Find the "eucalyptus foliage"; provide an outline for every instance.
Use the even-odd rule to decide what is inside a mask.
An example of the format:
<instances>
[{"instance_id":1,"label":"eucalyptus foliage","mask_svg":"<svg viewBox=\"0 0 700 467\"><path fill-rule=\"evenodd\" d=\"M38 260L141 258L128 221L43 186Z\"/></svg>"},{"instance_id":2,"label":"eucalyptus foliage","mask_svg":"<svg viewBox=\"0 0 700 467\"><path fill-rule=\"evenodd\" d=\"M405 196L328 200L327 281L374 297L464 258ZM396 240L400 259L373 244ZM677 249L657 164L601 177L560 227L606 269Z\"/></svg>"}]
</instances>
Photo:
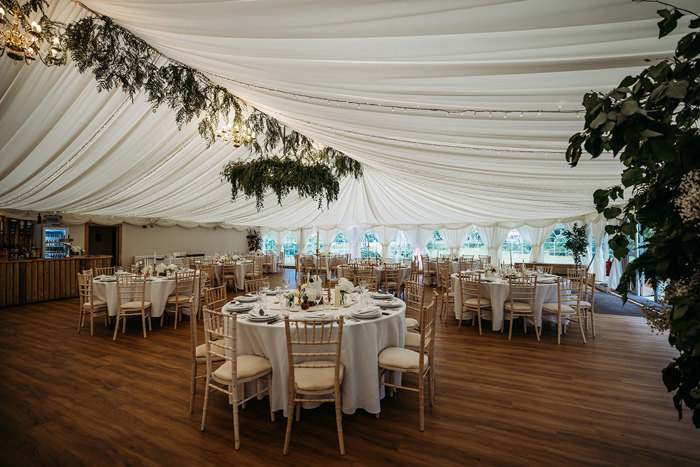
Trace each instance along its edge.
<instances>
[{"instance_id":1,"label":"eucalyptus foliage","mask_svg":"<svg viewBox=\"0 0 700 467\"><path fill-rule=\"evenodd\" d=\"M650 66L637 75L625 77L618 87L605 94L590 92L582 99L586 110L584 130L570 137L566 158L572 166L577 165L584 150L596 158L607 150L619 157L624 167L620 185L594 192L594 200L597 210L615 223L605 227L611 238L609 243L617 259L628 255L628 246L636 233L638 222L643 232L648 229L652 232L644 245L645 251L626 268L617 291L626 297L629 283L640 273L655 286L666 283L666 298L671 308L669 342L681 353L661 373L668 391L675 391L673 401L681 419L684 405L691 409L695 426L700 427L700 284L700 217L697 203L700 197L700 137L697 126L700 115L700 33L693 31L680 39L673 56ZM659 37L663 37L675 29L684 12L674 8L660 10ZM696 16L690 23L691 31L700 28L700 18Z\"/></svg>"},{"instance_id":2,"label":"eucalyptus foliage","mask_svg":"<svg viewBox=\"0 0 700 467\"><path fill-rule=\"evenodd\" d=\"M337 199L339 183L338 178L350 175L362 177L362 164L342 153L329 147L320 149L307 137L286 127L277 120L253 108L247 119L243 119L244 102L223 87L213 83L201 72L183 64L166 60L148 44L105 16L98 17L90 16L67 25L65 32L65 44L80 72L90 69L96 77L99 91L120 88L132 98L143 91L156 110L161 104L166 104L176 112L176 122L179 128L196 118L200 118L198 129L201 136L211 145L216 141L215 131L222 121L232 116L235 123L244 124L253 129L260 137L244 143L254 153L262 157L247 162L241 161L229 163L221 173L232 184L232 200L236 199L239 190L249 197L256 196L258 209L262 209L264 193L270 189L276 193L279 201L292 190L296 190L300 196L318 199L320 207L324 198L328 203Z\"/></svg>"},{"instance_id":3,"label":"eucalyptus foliage","mask_svg":"<svg viewBox=\"0 0 700 467\"><path fill-rule=\"evenodd\" d=\"M585 224L579 227L575 222L571 230L566 230L562 235L567 239L563 246L571 252L574 258L574 261L577 266L581 264L581 259L585 252L588 245L588 238L587 229Z\"/></svg>"}]
</instances>

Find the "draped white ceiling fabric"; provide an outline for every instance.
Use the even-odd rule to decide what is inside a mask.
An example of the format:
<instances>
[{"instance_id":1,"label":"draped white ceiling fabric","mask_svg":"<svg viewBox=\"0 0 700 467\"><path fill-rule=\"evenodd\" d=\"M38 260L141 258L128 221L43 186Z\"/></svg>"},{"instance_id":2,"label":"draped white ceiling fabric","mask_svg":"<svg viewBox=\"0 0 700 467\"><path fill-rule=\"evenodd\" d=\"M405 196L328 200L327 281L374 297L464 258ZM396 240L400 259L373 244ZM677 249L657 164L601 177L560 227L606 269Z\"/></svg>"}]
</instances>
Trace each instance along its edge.
<instances>
[{"instance_id":1,"label":"draped white ceiling fabric","mask_svg":"<svg viewBox=\"0 0 700 467\"><path fill-rule=\"evenodd\" d=\"M510 222L547 225L564 220L579 219L593 211L592 191L618 182L621 164L608 155L569 169L563 155L569 136L582 128L582 119L570 112L546 113L553 110L580 111L582 94L592 89L607 91L628 74L637 73L646 63L669 55L684 29L658 41L656 5L625 0L572 0L372 1L328 2L321 0L176 1L84 0L85 6L114 19L169 57L200 70L254 106L322 144L331 146L364 163L364 179L342 179L339 199L327 209L317 210L317 202L289 195L279 207L274 196L268 196L263 210L257 213L254 200L230 200L230 189L218 174L228 160L251 157L247 150L219 143L207 148L193 122L178 131L172 111L164 107L155 112L142 95L132 101L119 90L98 93L91 72L81 75L73 65L50 69L38 63L26 67L0 57L0 209L58 211L79 219L122 219L181 225L261 226L275 230L385 225L404 229L426 226L454 228ZM81 6L67 0L50 0L51 17L66 22L88 14ZM464 113L430 112L427 108L480 110ZM678 1L678 6L692 7L692 1ZM546 111L522 114L519 110Z\"/></svg>"}]
</instances>

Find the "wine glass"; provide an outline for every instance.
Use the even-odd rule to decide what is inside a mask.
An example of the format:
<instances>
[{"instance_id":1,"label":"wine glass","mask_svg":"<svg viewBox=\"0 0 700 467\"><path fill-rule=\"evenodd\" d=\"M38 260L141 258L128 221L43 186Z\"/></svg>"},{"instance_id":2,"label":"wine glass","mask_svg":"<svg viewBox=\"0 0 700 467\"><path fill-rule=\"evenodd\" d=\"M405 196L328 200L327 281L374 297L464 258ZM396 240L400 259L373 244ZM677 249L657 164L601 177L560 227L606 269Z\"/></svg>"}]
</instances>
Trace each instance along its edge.
<instances>
[{"instance_id":1,"label":"wine glass","mask_svg":"<svg viewBox=\"0 0 700 467\"><path fill-rule=\"evenodd\" d=\"M283 285L285 290L287 290L289 289L289 285L290 283L289 279L285 277L283 280Z\"/></svg>"}]
</instances>

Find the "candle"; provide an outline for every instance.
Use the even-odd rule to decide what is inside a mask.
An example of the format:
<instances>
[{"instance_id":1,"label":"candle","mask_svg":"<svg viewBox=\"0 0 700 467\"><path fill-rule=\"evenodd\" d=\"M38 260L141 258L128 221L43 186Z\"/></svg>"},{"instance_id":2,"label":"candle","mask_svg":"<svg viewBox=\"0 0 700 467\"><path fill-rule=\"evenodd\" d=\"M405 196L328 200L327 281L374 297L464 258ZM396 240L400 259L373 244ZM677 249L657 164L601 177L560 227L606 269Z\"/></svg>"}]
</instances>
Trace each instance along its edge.
<instances>
[{"instance_id":1,"label":"candle","mask_svg":"<svg viewBox=\"0 0 700 467\"><path fill-rule=\"evenodd\" d=\"M156 252L154 249L153 261L154 267L156 263Z\"/></svg>"},{"instance_id":2,"label":"candle","mask_svg":"<svg viewBox=\"0 0 700 467\"><path fill-rule=\"evenodd\" d=\"M510 258L510 264L512 267L513 263L512 254L512 249L510 252L509 250Z\"/></svg>"}]
</instances>

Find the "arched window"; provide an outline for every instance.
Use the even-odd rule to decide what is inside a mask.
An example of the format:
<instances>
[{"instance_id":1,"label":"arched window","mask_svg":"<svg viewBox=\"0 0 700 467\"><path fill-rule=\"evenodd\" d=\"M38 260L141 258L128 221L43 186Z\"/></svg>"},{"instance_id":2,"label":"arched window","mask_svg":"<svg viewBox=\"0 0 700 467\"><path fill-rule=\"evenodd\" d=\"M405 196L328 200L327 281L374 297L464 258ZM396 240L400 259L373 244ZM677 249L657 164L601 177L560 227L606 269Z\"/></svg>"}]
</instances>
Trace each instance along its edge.
<instances>
[{"instance_id":1,"label":"arched window","mask_svg":"<svg viewBox=\"0 0 700 467\"><path fill-rule=\"evenodd\" d=\"M459 256L471 256L488 255L488 249L482 240L479 234L475 229L466 238L459 251Z\"/></svg>"},{"instance_id":2,"label":"arched window","mask_svg":"<svg viewBox=\"0 0 700 467\"><path fill-rule=\"evenodd\" d=\"M288 232L284 238L283 249L285 256L285 266L295 266L295 261L294 257L299 251L299 247L297 243L293 234Z\"/></svg>"},{"instance_id":3,"label":"arched window","mask_svg":"<svg viewBox=\"0 0 700 467\"><path fill-rule=\"evenodd\" d=\"M413 259L413 251L412 247L408 241L403 231L398 231L392 240L389 244L388 249L388 256L400 262L404 259Z\"/></svg>"},{"instance_id":4,"label":"arched window","mask_svg":"<svg viewBox=\"0 0 700 467\"><path fill-rule=\"evenodd\" d=\"M367 231L363 237L360 247L360 253L362 258L374 258L378 255L381 256L381 245L377 239L373 231Z\"/></svg>"},{"instance_id":5,"label":"arched window","mask_svg":"<svg viewBox=\"0 0 700 467\"><path fill-rule=\"evenodd\" d=\"M345 255L350 253L350 244L345 233L340 231L335 237L331 245L330 250L331 254L338 255Z\"/></svg>"},{"instance_id":6,"label":"arched window","mask_svg":"<svg viewBox=\"0 0 700 467\"><path fill-rule=\"evenodd\" d=\"M574 262L573 255L568 251L564 245L566 243L566 239L563 234L567 230L563 228L555 228L544 243L543 245L544 255L544 263L558 263L573 264Z\"/></svg>"},{"instance_id":7,"label":"arched window","mask_svg":"<svg viewBox=\"0 0 700 467\"><path fill-rule=\"evenodd\" d=\"M264 235L262 239L262 243L263 247L262 248L264 253L277 253L278 251L276 242L272 234L268 232Z\"/></svg>"},{"instance_id":8,"label":"arched window","mask_svg":"<svg viewBox=\"0 0 700 467\"><path fill-rule=\"evenodd\" d=\"M309 236L306 244L302 253L307 255L316 253L316 249L317 233L315 232ZM318 247L321 252L324 250L324 245L320 241Z\"/></svg>"},{"instance_id":9,"label":"arched window","mask_svg":"<svg viewBox=\"0 0 700 467\"><path fill-rule=\"evenodd\" d=\"M429 257L434 258L442 256L448 256L450 252L448 247L446 243L442 238L438 230L434 230L432 238L427 242L426 249Z\"/></svg>"},{"instance_id":10,"label":"arched window","mask_svg":"<svg viewBox=\"0 0 700 467\"><path fill-rule=\"evenodd\" d=\"M504 263L510 263L511 255L513 263L530 262L531 243L524 241L520 233L516 230L510 230L506 239L502 245L501 260Z\"/></svg>"}]
</instances>

